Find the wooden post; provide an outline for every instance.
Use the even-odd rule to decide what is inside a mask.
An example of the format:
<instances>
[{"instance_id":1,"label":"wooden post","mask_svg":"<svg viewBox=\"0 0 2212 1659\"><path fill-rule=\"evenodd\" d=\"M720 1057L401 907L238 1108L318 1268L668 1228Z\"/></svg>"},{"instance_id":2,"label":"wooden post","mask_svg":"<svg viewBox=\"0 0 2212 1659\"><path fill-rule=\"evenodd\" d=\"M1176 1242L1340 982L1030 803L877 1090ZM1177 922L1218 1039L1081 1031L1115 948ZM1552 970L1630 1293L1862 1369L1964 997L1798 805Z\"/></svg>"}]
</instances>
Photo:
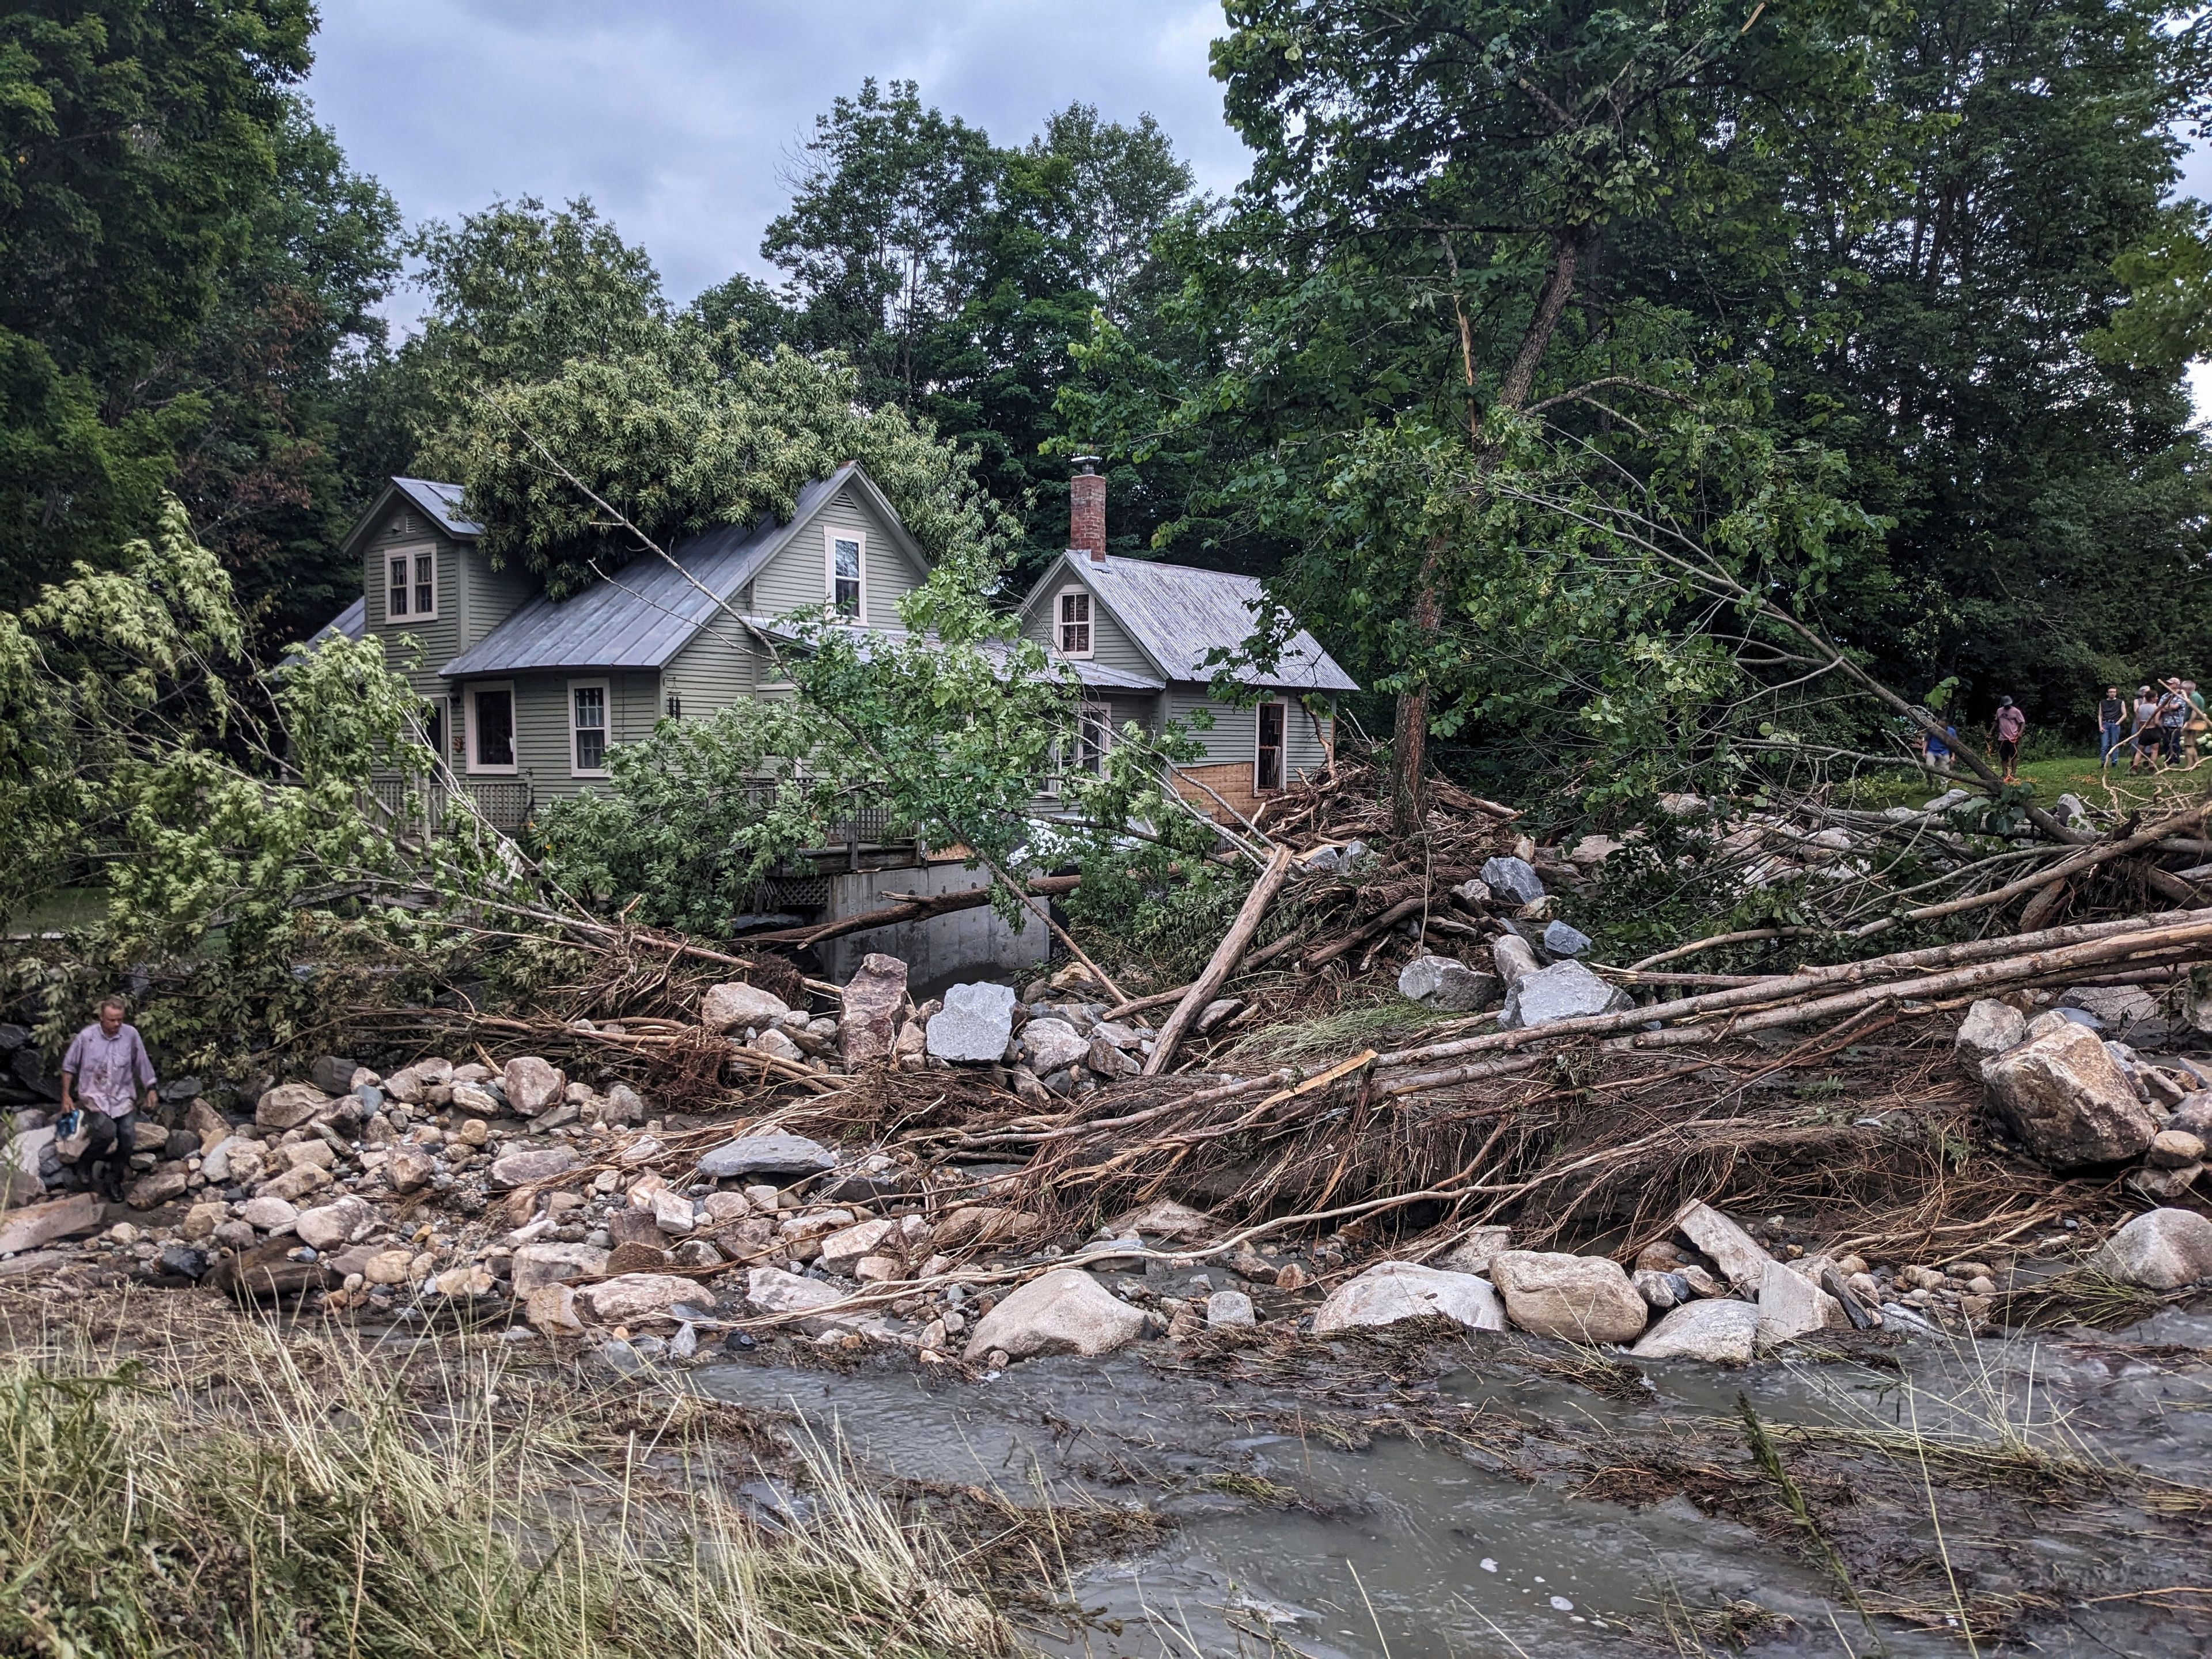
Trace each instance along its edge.
<instances>
[{"instance_id":1,"label":"wooden post","mask_svg":"<svg viewBox=\"0 0 2212 1659\"><path fill-rule=\"evenodd\" d=\"M1141 1072L1147 1076L1161 1074L1171 1061L1186 1030L1231 975L1273 899L1287 878L1292 858L1291 848L1279 844L1248 896L1231 927L1198 978L1170 1017Z\"/></svg>"}]
</instances>

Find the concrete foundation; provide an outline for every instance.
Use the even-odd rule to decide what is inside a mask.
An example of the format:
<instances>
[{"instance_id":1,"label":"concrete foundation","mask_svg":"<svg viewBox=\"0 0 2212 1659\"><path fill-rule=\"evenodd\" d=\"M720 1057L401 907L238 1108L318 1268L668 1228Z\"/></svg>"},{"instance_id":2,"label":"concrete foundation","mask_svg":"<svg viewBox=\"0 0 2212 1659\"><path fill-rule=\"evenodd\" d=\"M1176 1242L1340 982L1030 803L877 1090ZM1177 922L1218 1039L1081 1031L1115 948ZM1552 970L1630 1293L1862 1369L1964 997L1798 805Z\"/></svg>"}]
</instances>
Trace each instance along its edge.
<instances>
[{"instance_id":1,"label":"concrete foundation","mask_svg":"<svg viewBox=\"0 0 2212 1659\"><path fill-rule=\"evenodd\" d=\"M908 963L910 984L919 988L957 977L996 977L1035 967L1048 958L1052 937L1041 915L1029 919L1018 934L988 905L929 919L845 936L817 947L826 978L842 982L853 974L861 957L872 951L899 957ZM957 860L920 866L835 874L830 878L830 902L820 920L831 921L886 906L891 894L933 894L971 889L989 883L988 872L968 869Z\"/></svg>"}]
</instances>

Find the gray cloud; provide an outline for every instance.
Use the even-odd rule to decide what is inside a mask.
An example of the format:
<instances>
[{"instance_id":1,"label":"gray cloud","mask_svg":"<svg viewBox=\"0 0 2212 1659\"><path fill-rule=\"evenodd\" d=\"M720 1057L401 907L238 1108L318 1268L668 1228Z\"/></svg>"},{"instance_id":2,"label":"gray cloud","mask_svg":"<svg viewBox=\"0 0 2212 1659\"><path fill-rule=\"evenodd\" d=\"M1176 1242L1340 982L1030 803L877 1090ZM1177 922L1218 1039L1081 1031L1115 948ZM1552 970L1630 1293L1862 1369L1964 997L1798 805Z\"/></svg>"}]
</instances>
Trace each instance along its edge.
<instances>
[{"instance_id":1,"label":"gray cloud","mask_svg":"<svg viewBox=\"0 0 2212 1659\"><path fill-rule=\"evenodd\" d=\"M1243 150L1222 120L1219 88L1208 74L1208 44L1222 27L1218 0L1118 0L1109 6L1042 0L822 0L809 5L739 0L638 0L617 6L573 0L325 0L309 96L357 167L380 178L411 222L454 216L501 197L534 194L556 202L585 194L657 261L671 295L681 300L741 269L771 275L757 255L763 228L789 199L783 176L817 115L866 77L917 79L925 99L1011 144L1034 134L1047 112L1080 100L1119 120L1153 113L1209 190L1227 191L1244 175ZM413 309L403 295L393 309L404 319Z\"/></svg>"}]
</instances>

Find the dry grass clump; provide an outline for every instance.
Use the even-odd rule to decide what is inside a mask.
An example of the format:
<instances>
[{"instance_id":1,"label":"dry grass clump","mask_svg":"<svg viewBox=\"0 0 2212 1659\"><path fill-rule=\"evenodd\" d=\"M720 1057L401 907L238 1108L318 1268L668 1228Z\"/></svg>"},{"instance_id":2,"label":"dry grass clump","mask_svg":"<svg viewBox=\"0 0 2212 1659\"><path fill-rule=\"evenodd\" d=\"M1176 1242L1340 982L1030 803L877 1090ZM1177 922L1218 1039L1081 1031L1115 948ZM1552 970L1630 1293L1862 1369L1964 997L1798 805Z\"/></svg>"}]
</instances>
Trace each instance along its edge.
<instances>
[{"instance_id":1,"label":"dry grass clump","mask_svg":"<svg viewBox=\"0 0 2212 1659\"><path fill-rule=\"evenodd\" d=\"M239 1324L228 1353L106 1360L82 1333L20 1347L0 1362L0 1653L112 1656L267 1654L436 1656L494 1652L516 1659L665 1659L669 1653L765 1659L1002 1654L1014 1643L963 1558L943 1536L853 1480L836 1449L802 1446L803 1475L764 1516L744 1509L725 1480L741 1480L692 1397L675 1392L611 1433L583 1391L542 1388L495 1352L449 1354L434 1385L373 1351L337 1345L307 1360L271 1328Z\"/></svg>"}]
</instances>

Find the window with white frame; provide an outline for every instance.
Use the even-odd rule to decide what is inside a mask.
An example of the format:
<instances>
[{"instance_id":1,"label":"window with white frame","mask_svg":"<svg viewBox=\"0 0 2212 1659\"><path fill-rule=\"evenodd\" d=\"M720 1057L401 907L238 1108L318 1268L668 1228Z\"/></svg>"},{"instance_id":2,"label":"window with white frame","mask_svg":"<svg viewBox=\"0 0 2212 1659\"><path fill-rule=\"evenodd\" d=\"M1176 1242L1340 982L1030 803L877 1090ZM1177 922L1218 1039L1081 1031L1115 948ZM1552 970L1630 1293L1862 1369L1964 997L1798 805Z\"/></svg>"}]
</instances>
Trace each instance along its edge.
<instances>
[{"instance_id":1,"label":"window with white frame","mask_svg":"<svg viewBox=\"0 0 2212 1659\"><path fill-rule=\"evenodd\" d=\"M387 620L408 622L434 620L436 615L435 552L434 546L394 548L385 555Z\"/></svg>"},{"instance_id":2,"label":"window with white frame","mask_svg":"<svg viewBox=\"0 0 2212 1659\"><path fill-rule=\"evenodd\" d=\"M857 621L864 617L864 536L860 532L840 532L833 528L827 532L827 596L835 614Z\"/></svg>"},{"instance_id":3,"label":"window with white frame","mask_svg":"<svg viewBox=\"0 0 2212 1659\"><path fill-rule=\"evenodd\" d=\"M1093 650L1092 620L1092 596L1086 588L1073 586L1061 590L1057 597L1058 614L1057 638L1060 655L1073 658L1090 658Z\"/></svg>"},{"instance_id":4,"label":"window with white frame","mask_svg":"<svg viewBox=\"0 0 2212 1659\"><path fill-rule=\"evenodd\" d=\"M1255 793L1279 791L1284 787L1286 726L1286 705L1279 701L1258 703L1255 709L1255 748L1254 787Z\"/></svg>"},{"instance_id":5,"label":"window with white frame","mask_svg":"<svg viewBox=\"0 0 2212 1659\"><path fill-rule=\"evenodd\" d=\"M1079 707L1073 758L1075 769L1095 775L1103 774L1114 737L1111 705L1085 702Z\"/></svg>"},{"instance_id":6,"label":"window with white frame","mask_svg":"<svg viewBox=\"0 0 2212 1659\"><path fill-rule=\"evenodd\" d=\"M512 774L517 772L515 705L512 684L473 687L470 692L468 771L477 774Z\"/></svg>"},{"instance_id":7,"label":"window with white frame","mask_svg":"<svg viewBox=\"0 0 2212 1659\"><path fill-rule=\"evenodd\" d=\"M579 776L607 776L605 759L610 732L608 681L570 681L568 690L571 739L571 773Z\"/></svg>"}]
</instances>

